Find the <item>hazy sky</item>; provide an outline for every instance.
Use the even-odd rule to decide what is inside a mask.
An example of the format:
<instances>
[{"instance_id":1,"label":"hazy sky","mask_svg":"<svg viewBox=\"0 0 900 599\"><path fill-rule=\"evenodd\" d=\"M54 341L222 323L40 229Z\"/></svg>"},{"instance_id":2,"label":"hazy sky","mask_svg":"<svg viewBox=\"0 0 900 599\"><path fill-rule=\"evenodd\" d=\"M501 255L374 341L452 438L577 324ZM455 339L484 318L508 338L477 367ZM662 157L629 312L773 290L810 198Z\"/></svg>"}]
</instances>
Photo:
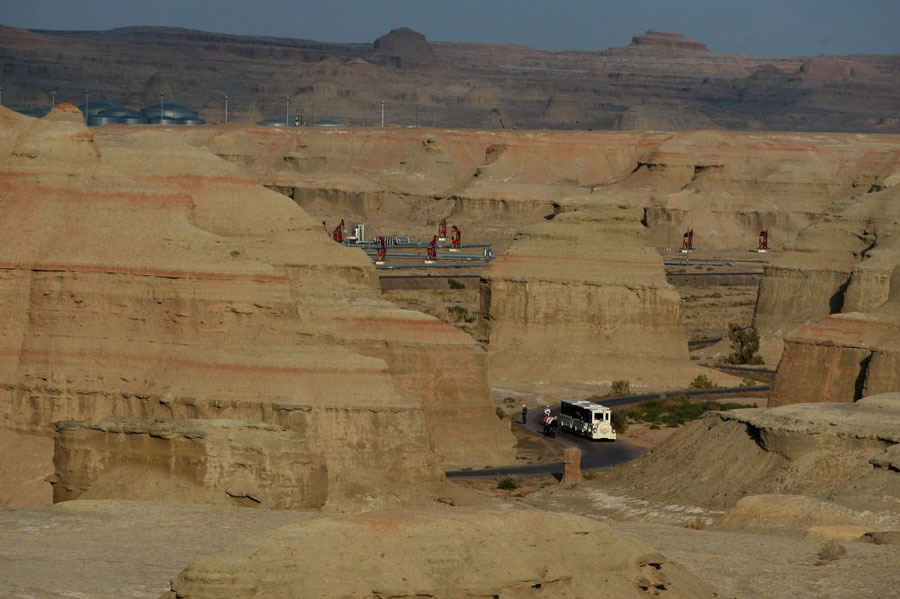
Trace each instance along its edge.
<instances>
[{"instance_id":1,"label":"hazy sky","mask_svg":"<svg viewBox=\"0 0 900 599\"><path fill-rule=\"evenodd\" d=\"M408 26L423 33L431 40L515 43L546 49L600 49L629 43L631 36L651 28L680 32L705 43L714 51L773 56L862 53L900 53L900 0L356 0L0 0L0 23L19 27L57 29L105 29L130 25L164 25L231 33L282 36L338 42L370 42L392 28Z\"/></svg>"}]
</instances>

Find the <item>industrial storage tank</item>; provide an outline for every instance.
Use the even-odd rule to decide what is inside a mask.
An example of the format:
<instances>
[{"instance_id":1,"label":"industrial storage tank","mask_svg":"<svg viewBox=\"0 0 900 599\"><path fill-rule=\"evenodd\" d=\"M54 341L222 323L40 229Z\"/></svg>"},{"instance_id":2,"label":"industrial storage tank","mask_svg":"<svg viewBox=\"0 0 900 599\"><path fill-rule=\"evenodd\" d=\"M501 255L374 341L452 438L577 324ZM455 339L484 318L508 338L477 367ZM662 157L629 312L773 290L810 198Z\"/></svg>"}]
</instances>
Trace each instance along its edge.
<instances>
[{"instance_id":1,"label":"industrial storage tank","mask_svg":"<svg viewBox=\"0 0 900 599\"><path fill-rule=\"evenodd\" d=\"M88 100L87 106L83 103L77 107L84 115L97 115L104 111L109 110L123 109L128 110L128 109L116 103L105 101L92 101Z\"/></svg>"},{"instance_id":2,"label":"industrial storage tank","mask_svg":"<svg viewBox=\"0 0 900 599\"><path fill-rule=\"evenodd\" d=\"M175 103L163 103L146 106L142 112L148 120L158 119L167 120L197 120L199 119L197 110L187 105ZM170 123L174 125L180 123Z\"/></svg>"},{"instance_id":3,"label":"industrial storage tank","mask_svg":"<svg viewBox=\"0 0 900 599\"><path fill-rule=\"evenodd\" d=\"M272 119L266 119L257 123L262 126L279 127L288 126L284 118L274 118Z\"/></svg>"},{"instance_id":4,"label":"industrial storage tank","mask_svg":"<svg viewBox=\"0 0 900 599\"><path fill-rule=\"evenodd\" d=\"M31 108L20 108L12 109L17 112L24 115L38 118L42 118L47 115L51 111L51 107L49 106L43 106Z\"/></svg>"},{"instance_id":5,"label":"industrial storage tank","mask_svg":"<svg viewBox=\"0 0 900 599\"><path fill-rule=\"evenodd\" d=\"M98 112L89 114L87 118L87 125L94 126L109 124L147 124L147 120L143 115L136 111L123 106L117 106L99 110Z\"/></svg>"}]
</instances>

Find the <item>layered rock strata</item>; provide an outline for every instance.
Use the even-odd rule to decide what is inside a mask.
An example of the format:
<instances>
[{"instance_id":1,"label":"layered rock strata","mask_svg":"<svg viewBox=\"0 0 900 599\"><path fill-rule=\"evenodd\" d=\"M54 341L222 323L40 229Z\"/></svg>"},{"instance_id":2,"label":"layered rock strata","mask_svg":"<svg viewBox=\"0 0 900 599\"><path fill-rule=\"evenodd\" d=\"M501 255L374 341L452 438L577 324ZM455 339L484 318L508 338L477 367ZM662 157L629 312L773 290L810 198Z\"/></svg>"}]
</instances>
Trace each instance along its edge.
<instances>
[{"instance_id":1,"label":"layered rock strata","mask_svg":"<svg viewBox=\"0 0 900 599\"><path fill-rule=\"evenodd\" d=\"M871 311L831 315L818 322L800 327L786 336L784 353L777 371L770 398L770 405L817 402L853 402L863 396L900 390L900 266L894 269L888 301Z\"/></svg>"},{"instance_id":2,"label":"layered rock strata","mask_svg":"<svg viewBox=\"0 0 900 599\"><path fill-rule=\"evenodd\" d=\"M860 166L846 173L853 178L842 193L832 196L832 202L812 224L801 231L796 239L785 245L783 254L776 255L764 272L753 321L761 336L762 352L772 363L781 356L783 337L798 326L815 323L829 315L872 311L888 299L891 272L900 260L900 149L872 150L860 157Z\"/></svg>"},{"instance_id":3,"label":"layered rock strata","mask_svg":"<svg viewBox=\"0 0 900 599\"><path fill-rule=\"evenodd\" d=\"M226 162L166 130L116 130L97 144L74 108L63 106L41 121L6 118L4 142L3 237L22 242L4 244L2 259L3 349L0 364L0 408L6 428L50 434L49 423L61 420L97 421L107 418L235 419L274 424L316 439L327 466L329 500L395 494L405 485L435 485L443 479L434 446L461 465L497 464L511 458L512 439L493 415L482 365L484 352L458 330L423 315L399 309L379 298L375 274L366 256L330 243L318 224L287 198L259 187ZM458 357L471 383L441 394L451 370L431 371L443 350ZM432 437L421 392L442 402L431 421L442 420ZM327 318L314 312L318 305L334 308ZM462 416L461 426L445 426L456 415ZM388 332L407 344L401 350ZM367 356L354 347L370 345Z\"/></svg>"},{"instance_id":4,"label":"layered rock strata","mask_svg":"<svg viewBox=\"0 0 900 599\"><path fill-rule=\"evenodd\" d=\"M328 475L321 442L313 436L299 434L283 427L235 420L105 420L92 423L69 421L55 424L54 475L52 479L54 502L78 499L117 499L222 503L277 509L315 508L324 506L328 497Z\"/></svg>"}]
</instances>

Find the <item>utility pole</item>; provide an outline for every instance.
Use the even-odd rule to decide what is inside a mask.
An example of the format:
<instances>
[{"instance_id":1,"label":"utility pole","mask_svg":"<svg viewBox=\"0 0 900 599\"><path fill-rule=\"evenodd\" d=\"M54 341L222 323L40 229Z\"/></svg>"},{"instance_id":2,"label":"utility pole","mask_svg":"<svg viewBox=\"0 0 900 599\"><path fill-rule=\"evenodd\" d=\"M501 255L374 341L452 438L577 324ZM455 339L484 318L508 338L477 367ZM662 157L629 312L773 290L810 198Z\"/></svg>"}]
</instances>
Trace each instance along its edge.
<instances>
[{"instance_id":1,"label":"utility pole","mask_svg":"<svg viewBox=\"0 0 900 599\"><path fill-rule=\"evenodd\" d=\"M161 125L164 118L164 100L165 96L164 92L160 92L159 94L160 100L160 115Z\"/></svg>"},{"instance_id":2,"label":"utility pole","mask_svg":"<svg viewBox=\"0 0 900 599\"><path fill-rule=\"evenodd\" d=\"M84 92L85 96L85 101L84 105L85 109L84 113L85 121L86 123L88 119L89 107L89 94L90 90L85 88Z\"/></svg>"},{"instance_id":3,"label":"utility pole","mask_svg":"<svg viewBox=\"0 0 900 599\"><path fill-rule=\"evenodd\" d=\"M50 93L52 100L51 109L55 108L56 100L56 96L57 92L54 90L50 92Z\"/></svg>"},{"instance_id":4,"label":"utility pole","mask_svg":"<svg viewBox=\"0 0 900 599\"><path fill-rule=\"evenodd\" d=\"M225 119L224 121L227 126L228 122L228 108L229 96L225 94L224 98L225 104Z\"/></svg>"},{"instance_id":5,"label":"utility pole","mask_svg":"<svg viewBox=\"0 0 900 599\"><path fill-rule=\"evenodd\" d=\"M416 104L415 111L415 127L418 128L419 126L419 108Z\"/></svg>"},{"instance_id":6,"label":"utility pole","mask_svg":"<svg viewBox=\"0 0 900 599\"><path fill-rule=\"evenodd\" d=\"M384 128L385 124L384 125L385 113L385 101L381 100L381 128Z\"/></svg>"},{"instance_id":7,"label":"utility pole","mask_svg":"<svg viewBox=\"0 0 900 599\"><path fill-rule=\"evenodd\" d=\"M290 97L285 95L286 107L285 126L289 126L289 119L290 101Z\"/></svg>"}]
</instances>

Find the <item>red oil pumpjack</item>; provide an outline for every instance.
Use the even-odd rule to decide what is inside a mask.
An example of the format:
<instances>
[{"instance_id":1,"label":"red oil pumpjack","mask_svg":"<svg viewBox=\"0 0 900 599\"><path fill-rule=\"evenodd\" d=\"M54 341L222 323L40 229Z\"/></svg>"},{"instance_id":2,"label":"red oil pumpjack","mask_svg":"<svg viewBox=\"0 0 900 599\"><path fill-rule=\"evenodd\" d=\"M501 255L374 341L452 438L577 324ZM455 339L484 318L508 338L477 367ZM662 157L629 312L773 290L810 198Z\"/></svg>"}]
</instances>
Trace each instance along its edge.
<instances>
[{"instance_id":1,"label":"red oil pumpjack","mask_svg":"<svg viewBox=\"0 0 900 599\"><path fill-rule=\"evenodd\" d=\"M432 240L428 243L427 250L427 255L425 263L432 263L436 261L437 255L437 236L433 236Z\"/></svg>"},{"instance_id":2,"label":"red oil pumpjack","mask_svg":"<svg viewBox=\"0 0 900 599\"><path fill-rule=\"evenodd\" d=\"M693 242L694 232L692 228L683 234L682 253L686 253L693 250Z\"/></svg>"},{"instance_id":3,"label":"red oil pumpjack","mask_svg":"<svg viewBox=\"0 0 900 599\"><path fill-rule=\"evenodd\" d=\"M446 218L445 218L440 221L438 229L438 239L443 242L446 238L447 231L447 227Z\"/></svg>"},{"instance_id":4,"label":"red oil pumpjack","mask_svg":"<svg viewBox=\"0 0 900 599\"><path fill-rule=\"evenodd\" d=\"M344 221L343 218L335 228L332 233L332 237L335 242L342 243L343 241L343 237Z\"/></svg>"},{"instance_id":5,"label":"red oil pumpjack","mask_svg":"<svg viewBox=\"0 0 900 599\"><path fill-rule=\"evenodd\" d=\"M377 243L377 251L378 259L375 264L383 264L386 258L386 241L384 236L379 236Z\"/></svg>"},{"instance_id":6,"label":"red oil pumpjack","mask_svg":"<svg viewBox=\"0 0 900 599\"><path fill-rule=\"evenodd\" d=\"M451 241L452 247L450 251L456 252L459 251L461 242L461 231L456 225L452 225L452 236Z\"/></svg>"},{"instance_id":7,"label":"red oil pumpjack","mask_svg":"<svg viewBox=\"0 0 900 599\"><path fill-rule=\"evenodd\" d=\"M759 233L758 245L757 252L764 252L768 251L769 247L769 234L767 229L763 230Z\"/></svg>"}]
</instances>

